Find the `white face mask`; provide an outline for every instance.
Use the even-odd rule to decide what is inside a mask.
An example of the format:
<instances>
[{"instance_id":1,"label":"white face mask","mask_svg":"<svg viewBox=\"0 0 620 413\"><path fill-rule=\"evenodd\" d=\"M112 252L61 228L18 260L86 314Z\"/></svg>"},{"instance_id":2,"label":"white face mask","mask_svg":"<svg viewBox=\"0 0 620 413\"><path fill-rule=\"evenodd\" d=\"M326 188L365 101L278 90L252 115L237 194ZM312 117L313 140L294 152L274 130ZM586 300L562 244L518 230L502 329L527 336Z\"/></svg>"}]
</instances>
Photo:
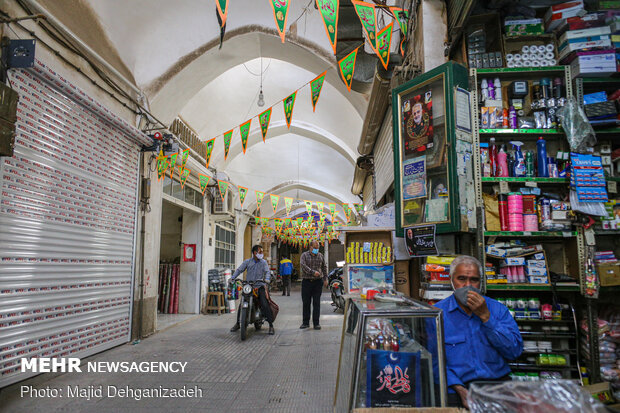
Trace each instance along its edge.
<instances>
[{"instance_id":1,"label":"white face mask","mask_svg":"<svg viewBox=\"0 0 620 413\"><path fill-rule=\"evenodd\" d=\"M258 254L256 254L256 258L260 260L261 259L263 259L264 255L265 254L260 253Z\"/></svg>"}]
</instances>

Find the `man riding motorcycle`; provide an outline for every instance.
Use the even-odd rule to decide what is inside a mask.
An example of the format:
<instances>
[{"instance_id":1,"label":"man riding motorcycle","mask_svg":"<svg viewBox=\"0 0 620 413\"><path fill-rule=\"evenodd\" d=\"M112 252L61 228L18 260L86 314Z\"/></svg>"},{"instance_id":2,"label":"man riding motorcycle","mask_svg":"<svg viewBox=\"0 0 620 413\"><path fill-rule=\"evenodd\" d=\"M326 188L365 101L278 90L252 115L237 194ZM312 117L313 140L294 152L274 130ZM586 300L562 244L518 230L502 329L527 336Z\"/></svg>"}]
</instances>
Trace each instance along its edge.
<instances>
[{"instance_id":1,"label":"man riding motorcycle","mask_svg":"<svg viewBox=\"0 0 620 413\"><path fill-rule=\"evenodd\" d=\"M258 287L258 299L262 313L266 318L269 324L269 335L275 334L273 324L273 316L266 294L266 286L270 281L270 270L268 264L263 258L263 248L259 245L252 246L252 258L244 261L236 270L232 276L231 280L235 280L242 273L247 270L246 280L251 281L255 281L255 287ZM240 329L239 317L242 311L237 311L237 321L230 331L235 332Z\"/></svg>"}]
</instances>

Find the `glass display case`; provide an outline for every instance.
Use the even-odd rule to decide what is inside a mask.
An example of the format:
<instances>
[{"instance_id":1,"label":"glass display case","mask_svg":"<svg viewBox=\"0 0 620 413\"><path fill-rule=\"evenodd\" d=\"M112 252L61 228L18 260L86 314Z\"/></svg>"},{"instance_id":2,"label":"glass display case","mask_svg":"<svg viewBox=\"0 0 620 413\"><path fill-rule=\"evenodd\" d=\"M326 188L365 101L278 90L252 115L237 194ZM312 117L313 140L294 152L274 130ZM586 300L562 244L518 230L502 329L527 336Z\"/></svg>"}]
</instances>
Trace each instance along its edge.
<instances>
[{"instance_id":1,"label":"glass display case","mask_svg":"<svg viewBox=\"0 0 620 413\"><path fill-rule=\"evenodd\" d=\"M349 412L356 408L395 407L440 407L446 405L446 388L441 314L441 310L417 301L409 300L405 303L369 301L356 297L349 297L345 310L336 390L334 404L334 412L339 413Z\"/></svg>"},{"instance_id":2,"label":"glass display case","mask_svg":"<svg viewBox=\"0 0 620 413\"><path fill-rule=\"evenodd\" d=\"M453 62L448 62L392 90L393 106L394 168L395 184L396 230L399 237L403 237L403 228L421 225L435 224L437 233L468 231L476 210L473 190L472 160L472 134L467 69Z\"/></svg>"}]
</instances>

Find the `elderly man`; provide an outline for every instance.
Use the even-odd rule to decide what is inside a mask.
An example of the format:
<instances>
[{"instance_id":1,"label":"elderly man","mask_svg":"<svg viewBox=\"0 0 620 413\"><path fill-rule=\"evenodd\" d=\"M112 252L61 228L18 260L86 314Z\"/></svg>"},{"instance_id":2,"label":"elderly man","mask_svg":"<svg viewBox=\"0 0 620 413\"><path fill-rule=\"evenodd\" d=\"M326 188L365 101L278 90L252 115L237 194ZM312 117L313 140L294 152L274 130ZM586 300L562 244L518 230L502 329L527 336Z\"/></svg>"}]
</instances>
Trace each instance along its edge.
<instances>
[{"instance_id":1,"label":"elderly man","mask_svg":"<svg viewBox=\"0 0 620 413\"><path fill-rule=\"evenodd\" d=\"M323 256L319 251L320 244L314 240L311 244L310 250L303 253L300 258L300 264L302 275L302 291L301 291L303 307L303 320L300 329L305 329L309 327L311 301L313 306L312 313L313 324L316 331L322 329L319 322L320 314L320 298L323 286L327 287L327 268Z\"/></svg>"},{"instance_id":2,"label":"elderly man","mask_svg":"<svg viewBox=\"0 0 620 413\"><path fill-rule=\"evenodd\" d=\"M446 367L449 405L467 407L467 388L472 381L506 381L510 372L508 361L513 360L520 356L523 350L522 338L515 321L506 307L495 300L481 295L479 288L482 275L482 266L478 260L469 256L459 256L450 264L450 278L454 291L453 295L439 302L435 306L443 310L444 335L446 359Z\"/></svg>"}]
</instances>

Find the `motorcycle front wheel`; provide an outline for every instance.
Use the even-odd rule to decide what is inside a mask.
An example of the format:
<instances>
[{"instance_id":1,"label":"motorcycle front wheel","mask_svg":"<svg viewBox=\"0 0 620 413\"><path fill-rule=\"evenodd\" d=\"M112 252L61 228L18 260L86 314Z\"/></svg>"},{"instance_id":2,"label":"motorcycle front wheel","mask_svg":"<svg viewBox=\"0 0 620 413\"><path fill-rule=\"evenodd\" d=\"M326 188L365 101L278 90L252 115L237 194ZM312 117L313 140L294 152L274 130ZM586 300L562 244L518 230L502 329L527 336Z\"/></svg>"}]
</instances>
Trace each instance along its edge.
<instances>
[{"instance_id":1,"label":"motorcycle front wheel","mask_svg":"<svg viewBox=\"0 0 620 413\"><path fill-rule=\"evenodd\" d=\"M241 310L240 319L240 336L242 341L246 339L247 335L247 324L248 308L243 308L242 306Z\"/></svg>"}]
</instances>

